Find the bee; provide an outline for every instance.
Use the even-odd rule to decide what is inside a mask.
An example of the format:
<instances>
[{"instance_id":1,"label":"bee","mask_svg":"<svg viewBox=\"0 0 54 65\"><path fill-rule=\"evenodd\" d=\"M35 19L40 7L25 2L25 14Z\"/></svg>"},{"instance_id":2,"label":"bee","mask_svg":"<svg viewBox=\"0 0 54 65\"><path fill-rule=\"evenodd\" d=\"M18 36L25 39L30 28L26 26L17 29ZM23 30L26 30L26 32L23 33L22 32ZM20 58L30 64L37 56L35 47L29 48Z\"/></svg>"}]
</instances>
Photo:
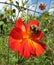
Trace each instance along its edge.
<instances>
[{"instance_id":1,"label":"bee","mask_svg":"<svg viewBox=\"0 0 54 65\"><path fill-rule=\"evenodd\" d=\"M33 34L38 34L39 30L36 26L37 25L32 25L30 26L30 30L31 30Z\"/></svg>"}]
</instances>

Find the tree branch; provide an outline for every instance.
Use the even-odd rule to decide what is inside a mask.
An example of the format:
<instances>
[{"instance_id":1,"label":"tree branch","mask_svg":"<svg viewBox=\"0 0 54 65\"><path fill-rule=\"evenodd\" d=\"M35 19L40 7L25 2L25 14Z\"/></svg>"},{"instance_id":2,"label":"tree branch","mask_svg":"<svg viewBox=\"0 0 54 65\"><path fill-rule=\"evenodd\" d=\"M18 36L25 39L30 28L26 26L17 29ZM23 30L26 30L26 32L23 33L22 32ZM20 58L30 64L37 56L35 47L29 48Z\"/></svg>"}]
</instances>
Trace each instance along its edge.
<instances>
[{"instance_id":1,"label":"tree branch","mask_svg":"<svg viewBox=\"0 0 54 65\"><path fill-rule=\"evenodd\" d=\"M5 2L0 2L2 4L6 4L14 6L18 9L23 8L24 10L28 10L34 12L42 14L42 13L32 10L28 8L26 8L22 6L17 6L17 5Z\"/></svg>"}]
</instances>

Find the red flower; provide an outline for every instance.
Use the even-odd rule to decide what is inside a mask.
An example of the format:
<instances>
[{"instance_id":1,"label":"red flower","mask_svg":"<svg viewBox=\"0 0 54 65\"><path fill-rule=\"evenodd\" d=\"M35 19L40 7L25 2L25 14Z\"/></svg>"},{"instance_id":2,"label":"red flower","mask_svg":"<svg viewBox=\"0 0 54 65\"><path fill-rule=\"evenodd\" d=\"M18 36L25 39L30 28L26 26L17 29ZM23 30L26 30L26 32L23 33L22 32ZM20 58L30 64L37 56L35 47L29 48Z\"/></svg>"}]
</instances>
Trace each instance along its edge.
<instances>
[{"instance_id":1,"label":"red flower","mask_svg":"<svg viewBox=\"0 0 54 65\"><path fill-rule=\"evenodd\" d=\"M39 7L40 10L44 10L46 7L46 5L44 4L40 4Z\"/></svg>"},{"instance_id":2,"label":"red flower","mask_svg":"<svg viewBox=\"0 0 54 65\"><path fill-rule=\"evenodd\" d=\"M27 24L26 26L20 17L17 21L16 19L16 24L14 28L12 30L10 34L9 43L10 48L14 51L19 52L21 56L25 56L23 57L28 58L31 56L39 56L44 53L45 48L46 48L45 44L40 43L38 40L42 39L43 35L44 34L40 31L35 29L38 28L39 28L39 24L37 20L32 20L28 22L28 26Z\"/></svg>"}]
</instances>

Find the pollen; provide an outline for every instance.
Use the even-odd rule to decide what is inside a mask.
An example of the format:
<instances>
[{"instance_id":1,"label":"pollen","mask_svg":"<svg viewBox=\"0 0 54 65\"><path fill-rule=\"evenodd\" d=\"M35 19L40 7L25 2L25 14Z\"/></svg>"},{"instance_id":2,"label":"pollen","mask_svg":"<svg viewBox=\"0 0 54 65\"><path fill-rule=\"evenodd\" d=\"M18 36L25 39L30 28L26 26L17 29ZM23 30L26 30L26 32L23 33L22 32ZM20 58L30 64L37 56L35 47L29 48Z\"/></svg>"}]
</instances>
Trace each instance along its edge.
<instances>
[{"instance_id":1,"label":"pollen","mask_svg":"<svg viewBox=\"0 0 54 65\"><path fill-rule=\"evenodd\" d=\"M20 43L22 42L22 39L17 41Z\"/></svg>"},{"instance_id":2,"label":"pollen","mask_svg":"<svg viewBox=\"0 0 54 65\"><path fill-rule=\"evenodd\" d=\"M29 36L30 35L26 35L22 38L27 38L28 40Z\"/></svg>"}]
</instances>

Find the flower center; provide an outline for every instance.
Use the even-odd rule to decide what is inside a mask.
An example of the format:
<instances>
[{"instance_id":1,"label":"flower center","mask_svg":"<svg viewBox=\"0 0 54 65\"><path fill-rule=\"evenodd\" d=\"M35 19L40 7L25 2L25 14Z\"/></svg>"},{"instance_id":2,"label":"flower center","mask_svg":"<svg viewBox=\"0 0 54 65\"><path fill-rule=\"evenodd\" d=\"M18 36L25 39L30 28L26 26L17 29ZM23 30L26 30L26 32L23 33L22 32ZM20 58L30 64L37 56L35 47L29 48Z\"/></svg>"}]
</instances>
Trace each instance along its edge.
<instances>
[{"instance_id":1,"label":"flower center","mask_svg":"<svg viewBox=\"0 0 54 65\"><path fill-rule=\"evenodd\" d=\"M24 35L23 39L24 38L27 38L28 40L29 36L30 35Z\"/></svg>"}]
</instances>

